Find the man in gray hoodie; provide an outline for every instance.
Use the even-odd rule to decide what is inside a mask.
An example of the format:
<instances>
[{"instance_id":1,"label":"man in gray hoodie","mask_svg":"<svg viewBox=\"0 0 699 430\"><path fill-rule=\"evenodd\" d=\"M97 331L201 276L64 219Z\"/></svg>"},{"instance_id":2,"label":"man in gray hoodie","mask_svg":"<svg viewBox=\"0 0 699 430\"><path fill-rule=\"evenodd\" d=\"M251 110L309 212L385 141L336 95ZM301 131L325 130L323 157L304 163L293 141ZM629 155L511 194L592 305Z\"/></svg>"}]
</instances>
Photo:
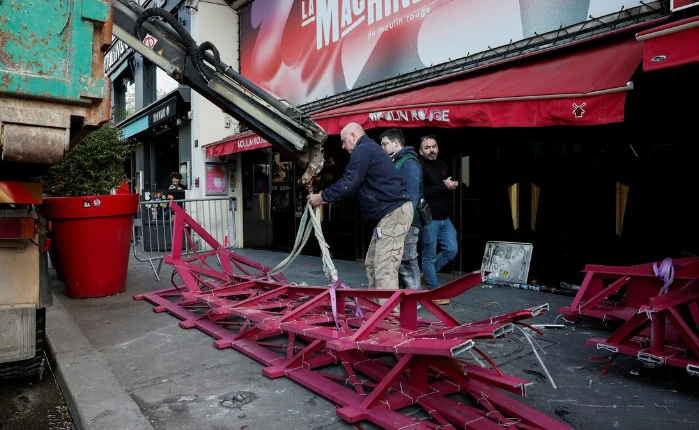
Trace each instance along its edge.
<instances>
[{"instance_id":1,"label":"man in gray hoodie","mask_svg":"<svg viewBox=\"0 0 699 430\"><path fill-rule=\"evenodd\" d=\"M416 209L423 196L423 190L422 169L418 159L417 153L413 147L405 147L405 141L402 131L396 128L391 128L380 135L380 142L383 149L392 159L396 168L402 179L406 189L411 198L414 212L413 220L405 238L403 253L399 271L399 284L401 289L420 289L420 272L417 247L421 226L421 221Z\"/></svg>"}]
</instances>

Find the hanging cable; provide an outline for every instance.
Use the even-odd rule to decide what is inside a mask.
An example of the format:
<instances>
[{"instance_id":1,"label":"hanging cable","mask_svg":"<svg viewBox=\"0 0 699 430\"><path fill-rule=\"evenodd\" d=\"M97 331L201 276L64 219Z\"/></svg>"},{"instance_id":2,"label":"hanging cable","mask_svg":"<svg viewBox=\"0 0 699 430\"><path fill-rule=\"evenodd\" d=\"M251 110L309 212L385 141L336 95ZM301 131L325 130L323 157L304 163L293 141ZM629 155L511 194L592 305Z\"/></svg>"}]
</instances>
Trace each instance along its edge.
<instances>
[{"instance_id":1,"label":"hanging cable","mask_svg":"<svg viewBox=\"0 0 699 430\"><path fill-rule=\"evenodd\" d=\"M522 332L524 336L530 344L535 355L551 384L554 389L558 389L553 379L539 355L529 334L519 326L514 326Z\"/></svg>"},{"instance_id":2,"label":"hanging cable","mask_svg":"<svg viewBox=\"0 0 699 430\"><path fill-rule=\"evenodd\" d=\"M271 276L280 273L290 266L291 264L301 252L310 236L311 232L314 232L320 247L322 256L323 268L326 277L334 281L338 280L338 274L331 257L328 245L324 238L320 221L320 207L314 208L309 204L307 204L300 222L294 246L289 256L281 262L267 274Z\"/></svg>"}]
</instances>

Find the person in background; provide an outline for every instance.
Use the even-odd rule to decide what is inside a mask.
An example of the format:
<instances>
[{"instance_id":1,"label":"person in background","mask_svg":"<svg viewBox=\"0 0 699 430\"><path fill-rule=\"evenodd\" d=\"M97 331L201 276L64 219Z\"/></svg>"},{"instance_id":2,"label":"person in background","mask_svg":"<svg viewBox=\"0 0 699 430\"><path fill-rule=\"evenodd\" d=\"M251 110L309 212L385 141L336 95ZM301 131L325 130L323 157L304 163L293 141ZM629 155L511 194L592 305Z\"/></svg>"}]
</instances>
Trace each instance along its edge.
<instances>
[{"instance_id":1,"label":"person in background","mask_svg":"<svg viewBox=\"0 0 699 430\"><path fill-rule=\"evenodd\" d=\"M419 151L421 156L420 162L422 166L425 198L430 207L432 215L432 221L423 229L422 242L422 260L423 278L429 289L440 287L436 274L456 256L457 248L456 231L449 217L450 203L450 193L457 188L458 182L452 180L446 163L438 158L439 150L435 136L429 135L421 138ZM449 300L434 301L440 304L450 304ZM439 245L440 251L436 253Z\"/></svg>"},{"instance_id":2,"label":"person in background","mask_svg":"<svg viewBox=\"0 0 699 430\"><path fill-rule=\"evenodd\" d=\"M341 132L342 148L350 154L349 162L341 179L327 188L318 193L309 194L306 201L313 206L330 203L349 198L356 194L365 220L375 226L365 260L365 264L369 288L397 290L399 285L398 274L404 247L405 237L412 222L414 210L402 180L389 157L376 142L366 136L362 127L356 123L349 123Z\"/></svg>"},{"instance_id":3,"label":"person in background","mask_svg":"<svg viewBox=\"0 0 699 430\"><path fill-rule=\"evenodd\" d=\"M172 172L170 175L171 183L168 189L171 190L183 191L187 189L186 185L182 183L182 175L177 172ZM168 219L172 216L174 220L174 214L172 214L169 205L166 209L164 217ZM176 197L169 193L166 197L167 200L174 200ZM184 209L185 209L184 203L180 201L179 205Z\"/></svg>"},{"instance_id":4,"label":"person in background","mask_svg":"<svg viewBox=\"0 0 699 430\"><path fill-rule=\"evenodd\" d=\"M421 226L421 221L417 211L417 206L424 194L423 185L422 170L417 153L413 147L405 147L405 139L401 130L397 128L391 128L380 135L381 146L392 159L396 168L400 175L407 191L411 198L414 212L412 223L407 233L399 272L399 287L405 289L420 289L420 270L418 260L418 243Z\"/></svg>"},{"instance_id":5,"label":"person in background","mask_svg":"<svg viewBox=\"0 0 699 430\"><path fill-rule=\"evenodd\" d=\"M181 182L182 180L182 176L179 172L174 172L170 174L171 184L168 189L181 190L187 190L187 187Z\"/></svg>"}]
</instances>

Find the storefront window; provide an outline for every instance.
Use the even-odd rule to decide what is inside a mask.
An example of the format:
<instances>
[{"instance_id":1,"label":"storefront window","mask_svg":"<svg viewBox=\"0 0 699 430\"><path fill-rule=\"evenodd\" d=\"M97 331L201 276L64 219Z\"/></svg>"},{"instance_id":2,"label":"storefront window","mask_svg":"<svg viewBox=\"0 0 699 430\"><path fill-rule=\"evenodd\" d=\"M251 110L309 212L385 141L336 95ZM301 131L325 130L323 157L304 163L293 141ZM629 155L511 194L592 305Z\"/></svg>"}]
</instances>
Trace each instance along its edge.
<instances>
[{"instance_id":1,"label":"storefront window","mask_svg":"<svg viewBox=\"0 0 699 430\"><path fill-rule=\"evenodd\" d=\"M136 99L135 89L135 85L133 81L129 81L126 85L125 99L124 110L122 119L126 119L132 116L136 111L136 104L135 97Z\"/></svg>"},{"instance_id":2,"label":"storefront window","mask_svg":"<svg viewBox=\"0 0 699 430\"><path fill-rule=\"evenodd\" d=\"M173 79L163 71L159 67L156 71L156 90L157 88L156 100L159 100L174 90L178 87L178 82Z\"/></svg>"},{"instance_id":3,"label":"storefront window","mask_svg":"<svg viewBox=\"0 0 699 430\"><path fill-rule=\"evenodd\" d=\"M461 182L467 187L471 186L470 185L470 156L464 156L461 160Z\"/></svg>"}]
</instances>

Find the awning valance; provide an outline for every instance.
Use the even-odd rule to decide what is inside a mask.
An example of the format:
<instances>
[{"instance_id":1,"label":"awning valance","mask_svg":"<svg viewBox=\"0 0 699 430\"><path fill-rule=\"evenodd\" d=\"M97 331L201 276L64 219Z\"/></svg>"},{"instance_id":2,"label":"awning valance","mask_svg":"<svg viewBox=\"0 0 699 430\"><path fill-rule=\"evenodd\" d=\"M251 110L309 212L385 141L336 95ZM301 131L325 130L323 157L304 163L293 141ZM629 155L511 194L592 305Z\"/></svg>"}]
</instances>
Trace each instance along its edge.
<instances>
[{"instance_id":1,"label":"awning valance","mask_svg":"<svg viewBox=\"0 0 699 430\"><path fill-rule=\"evenodd\" d=\"M365 128L380 127L534 127L564 125L594 125L621 122L624 118L624 104L626 92L632 87L629 80L642 61L643 45L632 39L558 55L492 72L388 96L384 98L339 108L314 115L314 119L330 134L337 134L347 122L357 122Z\"/></svg>"},{"instance_id":2,"label":"awning valance","mask_svg":"<svg viewBox=\"0 0 699 430\"><path fill-rule=\"evenodd\" d=\"M253 132L246 132L244 133L237 134L205 146L207 158L237 153L249 150L271 147L271 144L266 140Z\"/></svg>"},{"instance_id":3,"label":"awning valance","mask_svg":"<svg viewBox=\"0 0 699 430\"><path fill-rule=\"evenodd\" d=\"M675 67L693 63L699 62L699 17L696 16L664 25L641 32L636 35L637 40L644 43L643 70L647 72Z\"/></svg>"},{"instance_id":4,"label":"awning valance","mask_svg":"<svg viewBox=\"0 0 699 430\"><path fill-rule=\"evenodd\" d=\"M626 92L632 88L631 77L641 64L643 57L643 45L632 38L541 58L534 57L531 61L495 71L485 70L478 74L391 95L381 98L310 115L329 135L338 134L348 122L357 122L366 129L381 127L432 127L447 128L470 127L527 127L596 125L623 122ZM224 155L249 149L270 146L264 139L251 132L233 136L227 140L207 145L207 156ZM265 143L260 147L254 143Z\"/></svg>"}]
</instances>

